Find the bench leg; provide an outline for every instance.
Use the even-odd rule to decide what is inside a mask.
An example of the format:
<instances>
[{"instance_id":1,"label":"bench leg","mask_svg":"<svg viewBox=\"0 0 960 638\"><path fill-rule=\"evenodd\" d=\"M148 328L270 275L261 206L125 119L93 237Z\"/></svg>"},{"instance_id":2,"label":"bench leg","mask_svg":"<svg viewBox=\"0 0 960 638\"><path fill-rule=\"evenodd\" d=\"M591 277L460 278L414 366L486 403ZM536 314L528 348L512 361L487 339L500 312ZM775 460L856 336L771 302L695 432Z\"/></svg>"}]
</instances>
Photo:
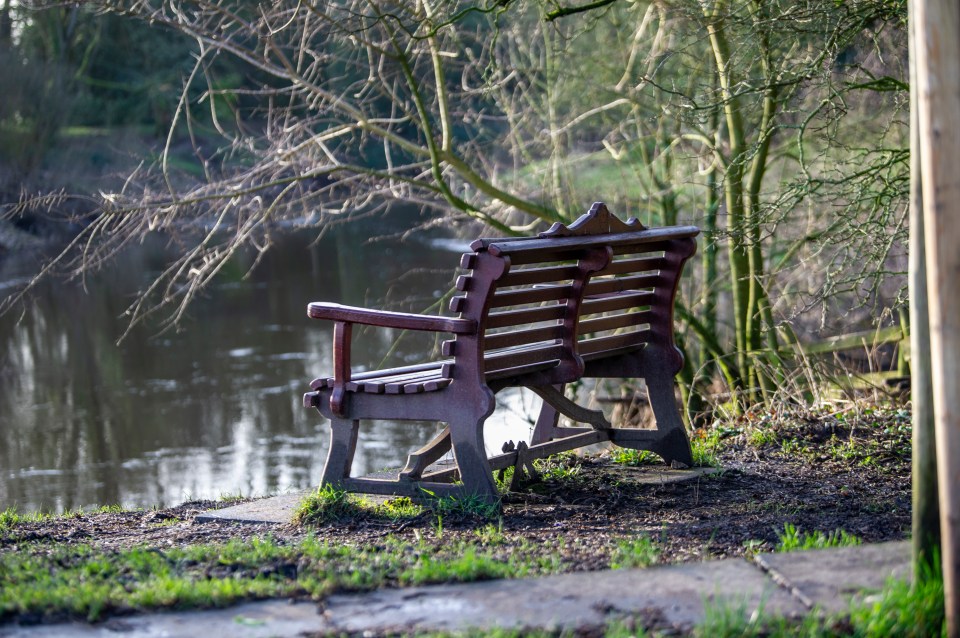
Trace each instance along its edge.
<instances>
[{"instance_id":1,"label":"bench leg","mask_svg":"<svg viewBox=\"0 0 960 638\"><path fill-rule=\"evenodd\" d=\"M554 407L544 400L531 437L531 446L550 441L557 437L557 432L559 420L559 413ZM563 386L557 386L558 390L562 391Z\"/></svg>"},{"instance_id":2,"label":"bench leg","mask_svg":"<svg viewBox=\"0 0 960 638\"><path fill-rule=\"evenodd\" d=\"M331 437L329 450L320 485L330 484L338 487L342 480L349 478L357 443L359 424L359 420L332 418L331 423Z\"/></svg>"},{"instance_id":3,"label":"bench leg","mask_svg":"<svg viewBox=\"0 0 960 638\"><path fill-rule=\"evenodd\" d=\"M464 416L451 420L450 428L452 447L465 494L469 496L478 496L490 503L498 501L498 494L484 444L483 427L487 417L493 412L494 404L492 394L487 410L477 409L472 415L466 410Z\"/></svg>"},{"instance_id":4,"label":"bench leg","mask_svg":"<svg viewBox=\"0 0 960 638\"><path fill-rule=\"evenodd\" d=\"M656 377L645 377L650 404L653 410L657 426L657 431L663 436L650 449L659 455L669 464L675 461L689 467L693 466L693 461L689 441L686 434L686 430L677 408L673 375L661 375Z\"/></svg>"}]
</instances>

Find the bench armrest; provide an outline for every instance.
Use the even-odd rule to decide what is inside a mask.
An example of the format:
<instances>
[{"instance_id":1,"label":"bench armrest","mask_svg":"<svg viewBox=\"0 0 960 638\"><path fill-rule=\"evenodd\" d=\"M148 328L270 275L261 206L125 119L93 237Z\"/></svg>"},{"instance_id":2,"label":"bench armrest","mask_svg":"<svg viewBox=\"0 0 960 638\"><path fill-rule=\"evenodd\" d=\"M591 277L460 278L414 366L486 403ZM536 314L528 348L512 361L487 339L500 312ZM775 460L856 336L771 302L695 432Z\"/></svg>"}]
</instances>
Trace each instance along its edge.
<instances>
[{"instance_id":1,"label":"bench armrest","mask_svg":"<svg viewBox=\"0 0 960 638\"><path fill-rule=\"evenodd\" d=\"M351 379L351 368L350 357L353 323L392 328L464 334L476 333L478 323L474 320L374 310L324 302L308 303L308 317L334 321L333 352L334 381L330 397L330 407L335 416L346 418L346 385Z\"/></svg>"},{"instance_id":2,"label":"bench armrest","mask_svg":"<svg viewBox=\"0 0 960 638\"><path fill-rule=\"evenodd\" d=\"M341 322L411 330L446 332L457 334L468 334L476 331L477 325L475 320L375 310L324 302L308 303L308 316L315 319L323 319Z\"/></svg>"}]
</instances>

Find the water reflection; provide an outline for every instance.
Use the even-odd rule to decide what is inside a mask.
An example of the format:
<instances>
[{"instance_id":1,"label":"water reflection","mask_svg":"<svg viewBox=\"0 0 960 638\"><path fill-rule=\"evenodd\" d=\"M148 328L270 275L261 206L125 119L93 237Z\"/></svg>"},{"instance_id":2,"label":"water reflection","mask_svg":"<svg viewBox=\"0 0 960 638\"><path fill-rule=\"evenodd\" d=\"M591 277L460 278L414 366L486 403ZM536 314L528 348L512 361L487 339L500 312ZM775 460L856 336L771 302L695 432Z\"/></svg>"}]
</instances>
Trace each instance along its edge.
<instances>
[{"instance_id":1,"label":"water reflection","mask_svg":"<svg viewBox=\"0 0 960 638\"><path fill-rule=\"evenodd\" d=\"M22 315L0 317L0 509L16 505L23 511L64 509L110 503L144 507L175 504L189 498L215 498L222 495L261 495L314 486L319 480L327 444L326 424L315 411L303 409L300 398L312 378L330 370L330 326L305 318L305 303L318 299L418 311L433 305L451 284L460 245L438 237L369 242L362 226L342 227L316 244L307 234L284 237L247 281L242 278L250 264L238 263L193 308L181 331L158 336L149 328L138 328L118 347L115 342L126 326L121 314L134 292L163 265L163 246L151 244L130 252L110 268L81 286L52 282L43 286ZM397 423L363 427L354 471L365 472L401 465L406 452L429 439L434 430ZM389 330L356 331L353 357L360 366L396 365L419 360L437 344L424 335L407 335L392 349L399 332ZM522 396L504 397L514 408L489 426L492 446L528 434Z\"/></svg>"}]
</instances>

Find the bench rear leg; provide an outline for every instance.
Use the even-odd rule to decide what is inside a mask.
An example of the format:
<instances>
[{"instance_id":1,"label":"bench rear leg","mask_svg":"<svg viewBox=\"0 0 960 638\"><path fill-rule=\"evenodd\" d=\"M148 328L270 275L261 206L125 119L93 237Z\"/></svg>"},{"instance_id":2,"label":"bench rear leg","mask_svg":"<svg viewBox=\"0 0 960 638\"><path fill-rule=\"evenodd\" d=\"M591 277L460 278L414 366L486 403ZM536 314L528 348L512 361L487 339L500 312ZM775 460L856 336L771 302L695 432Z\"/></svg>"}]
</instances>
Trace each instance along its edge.
<instances>
[{"instance_id":1,"label":"bench rear leg","mask_svg":"<svg viewBox=\"0 0 960 638\"><path fill-rule=\"evenodd\" d=\"M559 412L547 402L543 401L540 412L531 437L531 445L535 445L547 442L557 438L557 434L559 419Z\"/></svg>"},{"instance_id":2,"label":"bench rear leg","mask_svg":"<svg viewBox=\"0 0 960 638\"><path fill-rule=\"evenodd\" d=\"M359 426L359 420L332 418L331 423L331 435L330 446L321 481L321 485L330 484L334 486L339 486L342 480L349 478L356 449Z\"/></svg>"},{"instance_id":3,"label":"bench rear leg","mask_svg":"<svg viewBox=\"0 0 960 638\"><path fill-rule=\"evenodd\" d=\"M670 464L675 461L689 467L693 465L692 453L684 424L682 420L677 407L673 375L660 375L645 378L650 403L656 420L657 430L662 436L657 442L650 446L651 450L661 456L666 463Z\"/></svg>"}]
</instances>

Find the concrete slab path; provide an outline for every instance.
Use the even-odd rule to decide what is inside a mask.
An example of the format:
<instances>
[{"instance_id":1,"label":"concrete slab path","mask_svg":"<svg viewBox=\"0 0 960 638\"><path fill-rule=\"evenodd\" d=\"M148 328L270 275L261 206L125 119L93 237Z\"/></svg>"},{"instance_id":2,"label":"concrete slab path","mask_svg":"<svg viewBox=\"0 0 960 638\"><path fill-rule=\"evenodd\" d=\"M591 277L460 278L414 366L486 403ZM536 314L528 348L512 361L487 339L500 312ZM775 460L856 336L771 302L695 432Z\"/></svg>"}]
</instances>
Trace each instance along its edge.
<instances>
[{"instance_id":1,"label":"concrete slab path","mask_svg":"<svg viewBox=\"0 0 960 638\"><path fill-rule=\"evenodd\" d=\"M750 616L760 608L766 614L796 616L816 608L841 612L853 599L878 590L891 578L908 578L910 569L910 547L907 541L837 549L761 555L752 560L734 559L640 569L565 574L533 579L491 581L331 596L322 603L275 601L248 603L221 610L146 614L115 619L96 625L77 623L42 626L0 625L1 638L131 638L229 635L233 638L292 637L307 634L449 631L494 627L568 629L596 626L627 616L638 616L659 626L686 629L702 622L710 605L724 605Z\"/></svg>"}]
</instances>

